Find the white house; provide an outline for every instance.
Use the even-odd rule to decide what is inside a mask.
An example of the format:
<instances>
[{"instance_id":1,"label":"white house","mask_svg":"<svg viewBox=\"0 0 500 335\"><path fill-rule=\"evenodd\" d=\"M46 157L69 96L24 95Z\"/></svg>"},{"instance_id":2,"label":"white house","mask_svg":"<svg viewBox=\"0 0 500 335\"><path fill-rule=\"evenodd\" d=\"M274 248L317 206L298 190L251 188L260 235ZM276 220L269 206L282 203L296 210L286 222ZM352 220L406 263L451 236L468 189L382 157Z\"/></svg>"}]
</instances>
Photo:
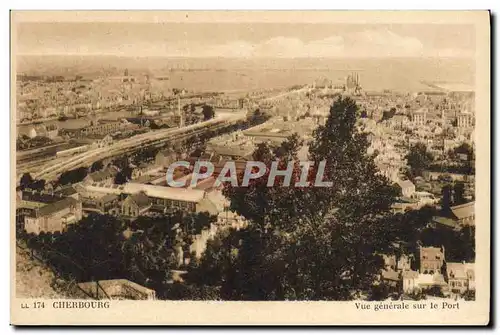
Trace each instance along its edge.
<instances>
[{"instance_id":1,"label":"white house","mask_svg":"<svg viewBox=\"0 0 500 335\"><path fill-rule=\"evenodd\" d=\"M406 180L402 181L400 179L397 183L401 190L402 195L405 197L411 198L415 192L415 186L410 180Z\"/></svg>"}]
</instances>

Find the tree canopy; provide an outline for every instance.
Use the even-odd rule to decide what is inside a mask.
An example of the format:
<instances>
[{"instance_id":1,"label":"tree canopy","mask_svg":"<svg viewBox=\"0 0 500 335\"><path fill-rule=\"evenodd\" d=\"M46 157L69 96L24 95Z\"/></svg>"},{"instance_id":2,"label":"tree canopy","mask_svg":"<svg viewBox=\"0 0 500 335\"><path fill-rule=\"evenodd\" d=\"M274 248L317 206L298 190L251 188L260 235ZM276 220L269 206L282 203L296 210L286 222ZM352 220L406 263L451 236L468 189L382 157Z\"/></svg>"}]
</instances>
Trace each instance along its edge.
<instances>
[{"instance_id":1,"label":"tree canopy","mask_svg":"<svg viewBox=\"0 0 500 335\"><path fill-rule=\"evenodd\" d=\"M429 168L433 160L433 155L427 150L427 146L423 143L419 142L412 146L406 157L409 167L410 165L412 176L422 176L423 171Z\"/></svg>"},{"instance_id":2,"label":"tree canopy","mask_svg":"<svg viewBox=\"0 0 500 335\"><path fill-rule=\"evenodd\" d=\"M21 189L24 189L30 186L34 181L30 173L24 173L21 177L20 181L20 185Z\"/></svg>"},{"instance_id":3,"label":"tree canopy","mask_svg":"<svg viewBox=\"0 0 500 335\"><path fill-rule=\"evenodd\" d=\"M91 165L90 172L94 172L102 170L104 166L102 161L97 161L95 162Z\"/></svg>"},{"instance_id":4,"label":"tree canopy","mask_svg":"<svg viewBox=\"0 0 500 335\"><path fill-rule=\"evenodd\" d=\"M202 111L204 118L204 120L208 120L213 118L215 116L215 112L213 107L209 105L203 105L202 107Z\"/></svg>"},{"instance_id":5,"label":"tree canopy","mask_svg":"<svg viewBox=\"0 0 500 335\"><path fill-rule=\"evenodd\" d=\"M358 108L353 100L340 98L332 105L326 125L318 127L314 134L314 140L310 146L310 159L315 162L308 179L313 182L320 162L326 161L324 180L333 182L332 187L286 187L278 185L267 187L265 178L257 179L247 187L226 187L224 193L231 201L230 208L250 221L249 228L226 233L210 244L198 268L208 283L221 286L222 299L245 300L347 300L372 288L373 281L381 269L382 259L376 252L393 252L384 223L390 215L389 210L396 195L395 189L389 185L386 178L378 174L372 157L367 154L368 143L365 134L359 133L356 127ZM292 184L300 178L300 172L297 160L297 152L301 145L297 136L292 136L279 147L273 148L265 144L259 146L253 154L253 159L269 163L277 159L281 165L290 160L295 163Z\"/></svg>"},{"instance_id":6,"label":"tree canopy","mask_svg":"<svg viewBox=\"0 0 500 335\"><path fill-rule=\"evenodd\" d=\"M120 278L125 268L120 249L124 239L122 234L123 228L122 223L113 216L91 214L77 224L70 225L65 233L49 234L45 233L29 238L28 245L40 253L57 273L64 278L86 281L98 279L111 279Z\"/></svg>"},{"instance_id":7,"label":"tree canopy","mask_svg":"<svg viewBox=\"0 0 500 335\"><path fill-rule=\"evenodd\" d=\"M474 149L469 144L464 142L454 149L454 153L459 154L465 154L469 160L472 160L474 156Z\"/></svg>"},{"instance_id":8,"label":"tree canopy","mask_svg":"<svg viewBox=\"0 0 500 335\"><path fill-rule=\"evenodd\" d=\"M467 202L465 198L465 186L464 182L460 181L457 181L453 186L453 201L455 206L463 204Z\"/></svg>"},{"instance_id":9,"label":"tree canopy","mask_svg":"<svg viewBox=\"0 0 500 335\"><path fill-rule=\"evenodd\" d=\"M125 167L117 173L114 179L114 183L119 185L127 183L131 178L132 174L132 169L128 166Z\"/></svg>"},{"instance_id":10,"label":"tree canopy","mask_svg":"<svg viewBox=\"0 0 500 335\"><path fill-rule=\"evenodd\" d=\"M87 176L88 172L88 167L80 167L75 169L66 171L64 172L60 175L57 183L61 185L64 185L77 183L82 181Z\"/></svg>"},{"instance_id":11,"label":"tree canopy","mask_svg":"<svg viewBox=\"0 0 500 335\"><path fill-rule=\"evenodd\" d=\"M132 223L127 223L112 216L92 213L76 224L70 225L64 233L42 233L38 235L24 235L30 248L34 249L51 267L60 277L82 281L126 278L145 286L155 289L160 297L164 296L171 269L178 268L178 248L192 243L191 236L198 234L204 229L208 228L215 219L206 213L194 213L188 214L179 212L153 217L140 217Z\"/></svg>"},{"instance_id":12,"label":"tree canopy","mask_svg":"<svg viewBox=\"0 0 500 335\"><path fill-rule=\"evenodd\" d=\"M392 107L389 111L384 111L383 114L381 121L388 120L392 118L396 113L396 108Z\"/></svg>"}]
</instances>

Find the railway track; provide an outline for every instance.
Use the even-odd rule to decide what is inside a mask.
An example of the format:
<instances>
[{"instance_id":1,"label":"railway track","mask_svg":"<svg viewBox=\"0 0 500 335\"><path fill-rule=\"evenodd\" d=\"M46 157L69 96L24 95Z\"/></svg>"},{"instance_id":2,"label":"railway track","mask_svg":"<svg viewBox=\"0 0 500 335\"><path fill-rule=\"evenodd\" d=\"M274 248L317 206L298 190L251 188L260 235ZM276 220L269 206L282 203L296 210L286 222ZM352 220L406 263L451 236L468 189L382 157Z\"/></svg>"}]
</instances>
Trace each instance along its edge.
<instances>
[{"instance_id":1,"label":"railway track","mask_svg":"<svg viewBox=\"0 0 500 335\"><path fill-rule=\"evenodd\" d=\"M214 119L186 127L163 130L152 133L141 134L115 143L109 147L94 149L85 153L68 158L55 159L50 165L45 167L33 174L35 179L53 180L62 172L84 166L88 166L95 161L120 155L135 151L140 146L148 146L161 145L168 141L173 141L177 142L210 130L216 130L237 122L242 119L241 117L224 118Z\"/></svg>"}]
</instances>

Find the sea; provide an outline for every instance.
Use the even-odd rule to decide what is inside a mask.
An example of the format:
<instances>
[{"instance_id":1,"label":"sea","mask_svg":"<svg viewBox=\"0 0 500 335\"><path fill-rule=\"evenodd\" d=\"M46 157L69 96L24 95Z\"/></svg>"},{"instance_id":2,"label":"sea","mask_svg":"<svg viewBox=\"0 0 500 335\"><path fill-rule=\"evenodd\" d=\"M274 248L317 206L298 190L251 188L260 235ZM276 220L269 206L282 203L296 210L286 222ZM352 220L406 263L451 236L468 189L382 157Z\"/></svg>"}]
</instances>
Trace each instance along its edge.
<instances>
[{"instance_id":1,"label":"sea","mask_svg":"<svg viewBox=\"0 0 500 335\"><path fill-rule=\"evenodd\" d=\"M279 59L257 58L250 59L210 58L117 57L111 56L59 56L16 56L16 72L34 75L61 75L69 77L80 75L90 79L110 75L122 75L126 68L130 75L147 75L168 78L172 87L198 91L214 91L253 90L286 87L311 83L317 80L328 80L334 84L341 84L349 74L356 73L359 77L361 86L368 91L386 89L400 91L417 91L429 89L423 82L434 82L475 86L475 59L465 58L363 58L358 56L350 59L300 58L290 59Z\"/></svg>"}]
</instances>

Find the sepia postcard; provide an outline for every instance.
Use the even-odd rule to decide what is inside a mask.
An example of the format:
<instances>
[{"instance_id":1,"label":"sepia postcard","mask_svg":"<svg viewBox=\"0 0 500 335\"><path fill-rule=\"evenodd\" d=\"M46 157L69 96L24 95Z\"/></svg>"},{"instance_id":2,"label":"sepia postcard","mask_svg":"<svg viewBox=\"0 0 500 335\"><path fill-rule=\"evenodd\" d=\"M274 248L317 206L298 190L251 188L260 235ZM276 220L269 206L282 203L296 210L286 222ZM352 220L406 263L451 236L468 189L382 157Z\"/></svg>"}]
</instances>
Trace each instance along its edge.
<instances>
[{"instance_id":1,"label":"sepia postcard","mask_svg":"<svg viewBox=\"0 0 500 335\"><path fill-rule=\"evenodd\" d=\"M11 324L16 325L489 325L490 312L490 12L483 11L11 11Z\"/></svg>"}]
</instances>

